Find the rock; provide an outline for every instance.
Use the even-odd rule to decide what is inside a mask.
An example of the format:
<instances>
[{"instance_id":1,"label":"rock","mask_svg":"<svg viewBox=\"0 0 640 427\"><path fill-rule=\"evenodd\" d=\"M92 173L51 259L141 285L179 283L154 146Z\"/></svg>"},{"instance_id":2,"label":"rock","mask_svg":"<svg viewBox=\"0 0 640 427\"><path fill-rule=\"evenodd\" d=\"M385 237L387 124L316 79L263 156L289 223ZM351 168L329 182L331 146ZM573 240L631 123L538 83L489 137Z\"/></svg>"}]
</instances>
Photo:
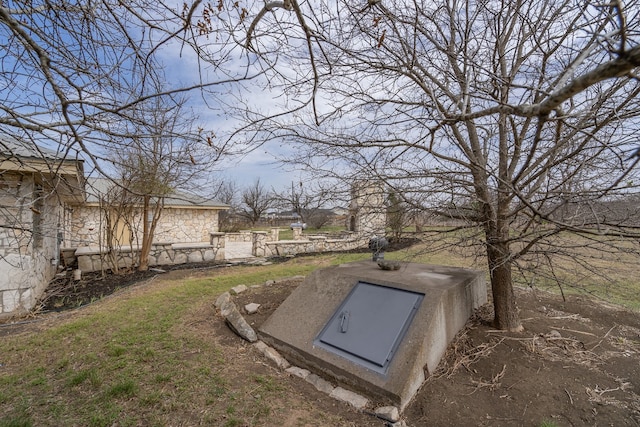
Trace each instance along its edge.
<instances>
[{"instance_id":1,"label":"rock","mask_svg":"<svg viewBox=\"0 0 640 427\"><path fill-rule=\"evenodd\" d=\"M296 376L300 378L305 379L310 375L310 371L307 370L296 366L292 366L288 368L285 371L290 374Z\"/></svg>"},{"instance_id":2,"label":"rock","mask_svg":"<svg viewBox=\"0 0 640 427\"><path fill-rule=\"evenodd\" d=\"M407 425L405 421L404 420L390 424L390 427L407 427Z\"/></svg>"},{"instance_id":3,"label":"rock","mask_svg":"<svg viewBox=\"0 0 640 427\"><path fill-rule=\"evenodd\" d=\"M386 270L391 271L399 270L401 266L400 262L396 261L383 260L379 260L377 264L382 270Z\"/></svg>"},{"instance_id":4,"label":"rock","mask_svg":"<svg viewBox=\"0 0 640 427\"><path fill-rule=\"evenodd\" d=\"M397 407L393 406L383 406L385 407L380 407L375 410L375 413L378 417L390 422L395 423L399 421L399 411Z\"/></svg>"},{"instance_id":5,"label":"rock","mask_svg":"<svg viewBox=\"0 0 640 427\"><path fill-rule=\"evenodd\" d=\"M230 291L232 295L237 295L247 290L248 289L246 285L238 285L234 287L230 289Z\"/></svg>"},{"instance_id":6,"label":"rock","mask_svg":"<svg viewBox=\"0 0 640 427\"><path fill-rule=\"evenodd\" d=\"M207 262L210 261L214 261L215 259L215 255L216 255L215 251L211 249L207 249L206 251L205 249L203 256L203 260Z\"/></svg>"},{"instance_id":7,"label":"rock","mask_svg":"<svg viewBox=\"0 0 640 427\"><path fill-rule=\"evenodd\" d=\"M231 296L229 292L225 292L218 297L215 302L215 307L219 310L221 310L221 307L226 303L230 302L231 300Z\"/></svg>"},{"instance_id":8,"label":"rock","mask_svg":"<svg viewBox=\"0 0 640 427\"><path fill-rule=\"evenodd\" d=\"M560 338L562 337L560 333L556 330L551 330L548 335L549 338Z\"/></svg>"},{"instance_id":9,"label":"rock","mask_svg":"<svg viewBox=\"0 0 640 427\"><path fill-rule=\"evenodd\" d=\"M331 383L314 374L310 374L304 379L308 382L314 386L318 390L327 394L329 394L333 391L334 387Z\"/></svg>"},{"instance_id":10,"label":"rock","mask_svg":"<svg viewBox=\"0 0 640 427\"><path fill-rule=\"evenodd\" d=\"M357 409L361 409L365 407L368 403L368 399L358 394L340 387L337 387L331 391L330 396L336 399L347 403L351 405Z\"/></svg>"},{"instance_id":11,"label":"rock","mask_svg":"<svg viewBox=\"0 0 640 427\"><path fill-rule=\"evenodd\" d=\"M202 262L204 261L202 253L198 251L194 251L196 252L189 253L187 257L189 263L197 263Z\"/></svg>"},{"instance_id":12,"label":"rock","mask_svg":"<svg viewBox=\"0 0 640 427\"><path fill-rule=\"evenodd\" d=\"M289 362L283 357L273 348L267 345L261 341L257 341L254 345L263 355L276 364L277 367L284 370L290 367Z\"/></svg>"},{"instance_id":13,"label":"rock","mask_svg":"<svg viewBox=\"0 0 640 427\"><path fill-rule=\"evenodd\" d=\"M219 308L220 312L220 315L226 319L233 311L237 311L237 307L236 307L234 302L230 299L222 302Z\"/></svg>"},{"instance_id":14,"label":"rock","mask_svg":"<svg viewBox=\"0 0 640 427\"><path fill-rule=\"evenodd\" d=\"M269 280L264 283L264 286L271 286L275 284L277 282L274 280Z\"/></svg>"},{"instance_id":15,"label":"rock","mask_svg":"<svg viewBox=\"0 0 640 427\"><path fill-rule=\"evenodd\" d=\"M257 334L240 313L235 304L231 300L227 303L223 304L220 310L230 328L238 335L249 342L257 342Z\"/></svg>"},{"instance_id":16,"label":"rock","mask_svg":"<svg viewBox=\"0 0 640 427\"><path fill-rule=\"evenodd\" d=\"M256 313L260 306L260 304L254 303L249 303L244 306L245 311L249 314L253 314Z\"/></svg>"}]
</instances>

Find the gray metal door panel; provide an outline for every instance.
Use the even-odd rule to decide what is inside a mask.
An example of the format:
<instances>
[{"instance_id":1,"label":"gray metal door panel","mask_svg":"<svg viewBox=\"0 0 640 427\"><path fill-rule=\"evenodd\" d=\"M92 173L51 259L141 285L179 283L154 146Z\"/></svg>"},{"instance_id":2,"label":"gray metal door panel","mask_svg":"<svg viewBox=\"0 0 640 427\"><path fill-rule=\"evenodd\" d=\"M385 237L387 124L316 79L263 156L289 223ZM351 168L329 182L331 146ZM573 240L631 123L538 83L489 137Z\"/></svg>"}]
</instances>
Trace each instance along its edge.
<instances>
[{"instance_id":1,"label":"gray metal door panel","mask_svg":"<svg viewBox=\"0 0 640 427\"><path fill-rule=\"evenodd\" d=\"M363 282L358 282L325 326L316 341L330 347L337 349L340 353L354 356L353 361L359 363L358 358L371 363L376 367L384 368L391 359L410 324L415 312L419 306L424 295L419 293Z\"/></svg>"}]
</instances>

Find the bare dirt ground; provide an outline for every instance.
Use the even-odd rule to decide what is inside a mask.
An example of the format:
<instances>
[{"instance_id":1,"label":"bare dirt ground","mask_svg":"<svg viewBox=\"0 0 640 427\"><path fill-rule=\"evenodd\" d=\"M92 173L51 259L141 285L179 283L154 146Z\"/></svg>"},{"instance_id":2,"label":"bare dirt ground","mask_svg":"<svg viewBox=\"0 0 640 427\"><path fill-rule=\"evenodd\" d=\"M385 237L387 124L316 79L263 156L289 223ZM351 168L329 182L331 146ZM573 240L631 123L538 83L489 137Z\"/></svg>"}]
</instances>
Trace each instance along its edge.
<instances>
[{"instance_id":1,"label":"bare dirt ground","mask_svg":"<svg viewBox=\"0 0 640 427\"><path fill-rule=\"evenodd\" d=\"M409 426L640 426L640 314L623 310L581 297L572 297L563 302L559 296L530 290L517 290L518 302L525 329L523 333L507 333L491 328L492 309L490 305L483 307L451 344L437 371L432 374L402 416ZM274 414L281 414L277 425L302 426L312 425L381 426L385 423L328 397L303 380L279 371L250 345L232 333L208 303L198 311L194 311L185 327L197 329L220 346L221 350L233 362L228 374L242 383L250 373L261 372L274 376L285 385L278 402L272 402ZM239 307L251 302L261 304L257 313L245 317L257 329L301 281L289 280L270 286L254 288L235 297ZM0 335L43 326L25 324L1 328ZM194 276L193 269L168 272L173 278ZM118 289L127 286L121 283L113 286ZM65 317L74 315L72 310L65 313Z\"/></svg>"},{"instance_id":2,"label":"bare dirt ground","mask_svg":"<svg viewBox=\"0 0 640 427\"><path fill-rule=\"evenodd\" d=\"M640 315L577 297L564 302L557 295L521 289L518 293L520 314L526 329L523 333L505 333L491 328L492 309L488 304L469 323L450 346L444 359L403 414L408 426L502 426L538 426L543 424L563 426L640 426ZM258 313L245 317L257 329L298 283L290 282L251 290L236 297L238 306L251 302L261 304ZM316 390L307 390L310 400L317 399ZM238 345L236 338L227 340L230 347ZM365 419L361 425L377 425L370 419Z\"/></svg>"}]
</instances>

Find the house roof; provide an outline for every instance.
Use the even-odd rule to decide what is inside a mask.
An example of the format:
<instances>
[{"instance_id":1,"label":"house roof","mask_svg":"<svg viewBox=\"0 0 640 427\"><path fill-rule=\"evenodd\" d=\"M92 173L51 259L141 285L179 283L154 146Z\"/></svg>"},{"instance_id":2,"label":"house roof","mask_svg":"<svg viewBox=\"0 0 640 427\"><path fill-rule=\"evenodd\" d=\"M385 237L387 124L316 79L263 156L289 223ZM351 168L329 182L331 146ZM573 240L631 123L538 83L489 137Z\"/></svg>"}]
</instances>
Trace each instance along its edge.
<instances>
[{"instance_id":1,"label":"house roof","mask_svg":"<svg viewBox=\"0 0 640 427\"><path fill-rule=\"evenodd\" d=\"M4 135L0 135L0 172L28 173L33 175L44 184L50 186L64 200L77 202L83 198L84 188L84 160L75 158L70 158L61 153L39 146L32 142L28 142Z\"/></svg>"},{"instance_id":2,"label":"house roof","mask_svg":"<svg viewBox=\"0 0 640 427\"><path fill-rule=\"evenodd\" d=\"M4 158L18 157L26 159L40 159L61 160L65 160L65 158L55 151L36 145L33 143L28 143L9 136L0 136L0 155Z\"/></svg>"},{"instance_id":3,"label":"house roof","mask_svg":"<svg viewBox=\"0 0 640 427\"><path fill-rule=\"evenodd\" d=\"M184 191L175 191L169 196L165 197L164 203L164 207L184 208L209 209L228 209L229 205L220 202L215 200ZM107 193L109 189L116 185L112 180L104 178L89 177L87 179L86 204L95 204L99 203L99 196Z\"/></svg>"}]
</instances>

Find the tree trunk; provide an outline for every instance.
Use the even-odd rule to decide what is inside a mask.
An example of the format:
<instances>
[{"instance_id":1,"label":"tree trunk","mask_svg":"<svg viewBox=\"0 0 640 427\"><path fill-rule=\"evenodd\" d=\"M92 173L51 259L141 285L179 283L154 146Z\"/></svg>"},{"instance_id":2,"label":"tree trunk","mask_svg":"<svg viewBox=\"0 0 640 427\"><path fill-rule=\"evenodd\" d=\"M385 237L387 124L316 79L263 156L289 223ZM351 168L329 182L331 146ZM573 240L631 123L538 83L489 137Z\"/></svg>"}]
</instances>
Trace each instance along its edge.
<instances>
[{"instance_id":1,"label":"tree trunk","mask_svg":"<svg viewBox=\"0 0 640 427\"><path fill-rule=\"evenodd\" d=\"M499 138L498 177L495 210L495 221L488 221L486 231L487 250L494 309L494 327L501 330L518 331L523 330L518 314L513 287L511 253L509 242L510 235L509 214L512 190L508 184L512 181L509 165L510 156L509 154L510 146L507 116L501 113L498 122ZM504 102L508 102L508 87L502 87L501 98ZM503 55L505 46L501 44L499 49ZM504 74L505 66L502 70Z\"/></svg>"},{"instance_id":2,"label":"tree trunk","mask_svg":"<svg viewBox=\"0 0 640 427\"><path fill-rule=\"evenodd\" d=\"M513 288L511 269L511 263L509 260L509 249L507 244L502 242L492 243L492 239L488 239L487 251L494 308L494 327L501 330L518 331L522 331L523 328L518 315Z\"/></svg>"},{"instance_id":3,"label":"tree trunk","mask_svg":"<svg viewBox=\"0 0 640 427\"><path fill-rule=\"evenodd\" d=\"M139 262L138 271L147 271L149 266L148 265L148 259L151 247L151 243L152 237L149 229L150 224L148 219L150 199L148 196L143 196L143 229L142 244L139 255Z\"/></svg>"},{"instance_id":4,"label":"tree trunk","mask_svg":"<svg viewBox=\"0 0 640 427\"><path fill-rule=\"evenodd\" d=\"M151 196L144 196L143 213L144 217L142 246L140 251L138 271L146 271L149 267L149 257L156 229L164 207L164 197L157 197L152 206L151 203ZM149 220L149 214L151 214L151 220Z\"/></svg>"}]
</instances>

